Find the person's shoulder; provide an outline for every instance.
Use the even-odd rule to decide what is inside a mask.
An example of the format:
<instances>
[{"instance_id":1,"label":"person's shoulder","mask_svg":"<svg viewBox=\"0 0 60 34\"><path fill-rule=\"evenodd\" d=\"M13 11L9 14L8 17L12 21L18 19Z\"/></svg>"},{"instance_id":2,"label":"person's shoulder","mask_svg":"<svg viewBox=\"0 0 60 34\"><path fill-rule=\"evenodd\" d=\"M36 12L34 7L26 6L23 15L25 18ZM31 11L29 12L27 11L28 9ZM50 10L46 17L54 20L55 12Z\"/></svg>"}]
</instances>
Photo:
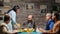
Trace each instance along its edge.
<instances>
[{"instance_id":1,"label":"person's shoulder","mask_svg":"<svg viewBox=\"0 0 60 34\"><path fill-rule=\"evenodd\" d=\"M33 22L34 23L35 23L34 19Z\"/></svg>"},{"instance_id":2,"label":"person's shoulder","mask_svg":"<svg viewBox=\"0 0 60 34\"><path fill-rule=\"evenodd\" d=\"M15 11L13 10L10 11L15 13Z\"/></svg>"},{"instance_id":3,"label":"person's shoulder","mask_svg":"<svg viewBox=\"0 0 60 34\"><path fill-rule=\"evenodd\" d=\"M10 13L15 13L15 11L13 10L11 10Z\"/></svg>"},{"instance_id":4,"label":"person's shoulder","mask_svg":"<svg viewBox=\"0 0 60 34\"><path fill-rule=\"evenodd\" d=\"M48 21L51 23L51 22L54 23L54 21L52 20Z\"/></svg>"},{"instance_id":5,"label":"person's shoulder","mask_svg":"<svg viewBox=\"0 0 60 34\"><path fill-rule=\"evenodd\" d=\"M0 26L4 26L7 27L7 24L3 23L1 23Z\"/></svg>"},{"instance_id":6,"label":"person's shoulder","mask_svg":"<svg viewBox=\"0 0 60 34\"><path fill-rule=\"evenodd\" d=\"M57 21L57 24L60 24L60 21Z\"/></svg>"},{"instance_id":7,"label":"person's shoulder","mask_svg":"<svg viewBox=\"0 0 60 34\"><path fill-rule=\"evenodd\" d=\"M55 24L55 26L59 26L60 25L60 21L57 21Z\"/></svg>"},{"instance_id":8,"label":"person's shoulder","mask_svg":"<svg viewBox=\"0 0 60 34\"><path fill-rule=\"evenodd\" d=\"M50 20L48 22L49 24L54 21Z\"/></svg>"},{"instance_id":9,"label":"person's shoulder","mask_svg":"<svg viewBox=\"0 0 60 34\"><path fill-rule=\"evenodd\" d=\"M51 22L54 20L51 20L53 19L49 20Z\"/></svg>"},{"instance_id":10,"label":"person's shoulder","mask_svg":"<svg viewBox=\"0 0 60 34\"><path fill-rule=\"evenodd\" d=\"M5 23L1 23L0 25L7 25Z\"/></svg>"}]
</instances>

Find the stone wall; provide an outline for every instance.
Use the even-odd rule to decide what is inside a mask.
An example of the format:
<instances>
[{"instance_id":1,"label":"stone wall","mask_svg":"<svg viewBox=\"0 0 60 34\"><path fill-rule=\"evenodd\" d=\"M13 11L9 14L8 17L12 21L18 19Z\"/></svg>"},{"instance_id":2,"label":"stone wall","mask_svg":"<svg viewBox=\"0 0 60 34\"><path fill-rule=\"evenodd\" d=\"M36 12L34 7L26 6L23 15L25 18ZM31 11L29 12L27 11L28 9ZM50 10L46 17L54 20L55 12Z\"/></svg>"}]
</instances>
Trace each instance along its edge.
<instances>
[{"instance_id":1,"label":"stone wall","mask_svg":"<svg viewBox=\"0 0 60 34\"><path fill-rule=\"evenodd\" d=\"M18 15L17 15L17 22L24 23L27 20L27 16L31 14L34 16L34 20L35 20L36 25L40 26L40 27L45 27L45 25L46 24L45 21L46 19L45 19L45 15L46 13L43 13L41 14L41 11L40 11L40 5L47 5L47 9L46 10L47 10L47 12L51 10L51 3L55 2L51 0L49 1L49 0L46 0L46 1L42 0L40 1L40 0L35 0L35 1L28 0L28 1L25 0L25 1L24 0L22 1L22 0L6 0L4 1L4 6L0 8L2 10L2 12L7 12L9 9L11 9L14 5L19 5L20 6L20 12L18 13ZM26 6L27 4L32 4L33 7L33 9L28 9L27 11ZM30 1L28 2L28 1ZM43 1L41 2L41 1ZM52 2L51 1L52 1Z\"/></svg>"}]
</instances>

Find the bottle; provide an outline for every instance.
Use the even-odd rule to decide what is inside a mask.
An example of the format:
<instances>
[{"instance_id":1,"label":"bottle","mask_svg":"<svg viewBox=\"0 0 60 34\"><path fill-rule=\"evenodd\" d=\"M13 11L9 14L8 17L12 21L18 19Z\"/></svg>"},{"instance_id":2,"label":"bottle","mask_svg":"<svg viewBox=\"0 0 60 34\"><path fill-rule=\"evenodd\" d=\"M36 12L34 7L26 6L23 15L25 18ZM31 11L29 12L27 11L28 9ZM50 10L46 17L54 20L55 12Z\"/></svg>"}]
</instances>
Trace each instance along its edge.
<instances>
[{"instance_id":1,"label":"bottle","mask_svg":"<svg viewBox=\"0 0 60 34\"><path fill-rule=\"evenodd\" d=\"M36 32L39 32L38 26L36 29Z\"/></svg>"}]
</instances>

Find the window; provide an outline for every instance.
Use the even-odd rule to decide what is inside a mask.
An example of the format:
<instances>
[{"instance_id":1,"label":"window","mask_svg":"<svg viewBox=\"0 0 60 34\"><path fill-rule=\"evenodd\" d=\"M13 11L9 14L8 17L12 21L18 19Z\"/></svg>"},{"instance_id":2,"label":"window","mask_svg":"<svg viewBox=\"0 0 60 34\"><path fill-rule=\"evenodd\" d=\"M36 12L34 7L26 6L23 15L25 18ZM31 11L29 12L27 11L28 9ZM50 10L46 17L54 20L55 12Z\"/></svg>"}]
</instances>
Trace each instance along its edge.
<instances>
[{"instance_id":1,"label":"window","mask_svg":"<svg viewBox=\"0 0 60 34\"><path fill-rule=\"evenodd\" d=\"M10 0L4 0L4 2L8 2L9 4Z\"/></svg>"},{"instance_id":2,"label":"window","mask_svg":"<svg viewBox=\"0 0 60 34\"><path fill-rule=\"evenodd\" d=\"M46 13L47 5L40 5L40 9L41 13Z\"/></svg>"},{"instance_id":3,"label":"window","mask_svg":"<svg viewBox=\"0 0 60 34\"><path fill-rule=\"evenodd\" d=\"M26 9L28 10L33 9L34 4L30 3L32 4L29 3L27 4L26 5Z\"/></svg>"},{"instance_id":4,"label":"window","mask_svg":"<svg viewBox=\"0 0 60 34\"><path fill-rule=\"evenodd\" d=\"M60 0L55 0L56 3L60 3Z\"/></svg>"}]
</instances>

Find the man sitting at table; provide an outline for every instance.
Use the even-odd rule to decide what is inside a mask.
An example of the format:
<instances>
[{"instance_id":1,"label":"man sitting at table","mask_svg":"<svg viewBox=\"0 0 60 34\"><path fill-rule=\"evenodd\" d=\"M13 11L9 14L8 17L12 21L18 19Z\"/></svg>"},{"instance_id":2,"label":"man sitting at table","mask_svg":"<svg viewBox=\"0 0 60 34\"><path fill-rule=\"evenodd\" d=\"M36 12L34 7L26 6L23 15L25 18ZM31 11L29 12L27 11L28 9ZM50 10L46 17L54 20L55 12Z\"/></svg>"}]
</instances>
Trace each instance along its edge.
<instances>
[{"instance_id":1,"label":"man sitting at table","mask_svg":"<svg viewBox=\"0 0 60 34\"><path fill-rule=\"evenodd\" d=\"M15 30L11 31L8 26L8 24L10 20L10 16L6 15L4 17L4 23L1 23L0 26L0 34L13 34L17 32L17 30Z\"/></svg>"},{"instance_id":2,"label":"man sitting at table","mask_svg":"<svg viewBox=\"0 0 60 34\"><path fill-rule=\"evenodd\" d=\"M27 21L23 24L24 28L34 28L35 30L35 22L33 20L33 16L31 15L29 15Z\"/></svg>"},{"instance_id":3,"label":"man sitting at table","mask_svg":"<svg viewBox=\"0 0 60 34\"><path fill-rule=\"evenodd\" d=\"M53 28L54 24L54 22L51 18L52 15L49 13L47 13L46 16L47 24L46 25L46 29L44 30L51 30Z\"/></svg>"}]
</instances>

